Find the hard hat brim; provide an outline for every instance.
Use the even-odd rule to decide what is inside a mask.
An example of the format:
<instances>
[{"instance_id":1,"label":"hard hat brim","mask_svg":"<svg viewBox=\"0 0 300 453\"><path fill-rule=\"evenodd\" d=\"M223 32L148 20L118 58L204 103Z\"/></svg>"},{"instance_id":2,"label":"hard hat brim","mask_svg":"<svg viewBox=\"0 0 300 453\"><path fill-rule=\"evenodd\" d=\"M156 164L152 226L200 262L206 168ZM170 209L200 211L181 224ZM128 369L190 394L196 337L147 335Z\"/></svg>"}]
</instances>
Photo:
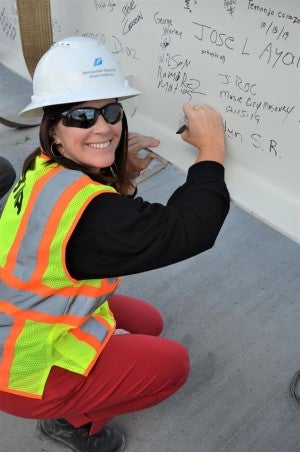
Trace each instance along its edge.
<instances>
[{"instance_id":1,"label":"hard hat brim","mask_svg":"<svg viewBox=\"0 0 300 453\"><path fill-rule=\"evenodd\" d=\"M105 92L105 96L103 92L96 93L93 89L93 92L78 92L76 96L74 96L74 91L71 96L68 92L64 97L60 94L56 97L51 97L51 99L43 98L34 99L31 103L26 106L18 115L26 118L39 117L43 116L43 107L54 105L58 105L72 103L79 103L89 101L106 99L117 98L121 100L127 99L141 94L141 91L135 89L131 87L127 86L126 88L122 87L119 92L114 88L109 92L106 88Z\"/></svg>"}]
</instances>

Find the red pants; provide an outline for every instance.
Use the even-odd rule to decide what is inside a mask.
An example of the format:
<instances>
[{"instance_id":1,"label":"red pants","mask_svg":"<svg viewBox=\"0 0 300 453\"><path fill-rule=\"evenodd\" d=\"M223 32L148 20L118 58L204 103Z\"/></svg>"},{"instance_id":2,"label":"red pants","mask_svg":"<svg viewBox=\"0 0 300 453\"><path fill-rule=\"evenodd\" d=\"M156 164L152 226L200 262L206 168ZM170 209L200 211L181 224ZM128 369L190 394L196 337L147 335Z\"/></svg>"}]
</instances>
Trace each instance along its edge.
<instances>
[{"instance_id":1,"label":"red pants","mask_svg":"<svg viewBox=\"0 0 300 453\"><path fill-rule=\"evenodd\" d=\"M189 360L187 351L180 343L164 338L158 337L163 327L163 321L159 312L149 304L133 298L114 294L109 301L110 307L115 316L117 323L117 328L128 330L131 334L113 335L98 359L89 375L85 377L58 367L53 367L48 378L43 399L37 400L3 392L0 392L0 409L10 414L26 418L66 418L75 428L92 421L90 435L98 432L112 417L150 407L164 400L181 387L186 380L189 372Z\"/></svg>"}]
</instances>

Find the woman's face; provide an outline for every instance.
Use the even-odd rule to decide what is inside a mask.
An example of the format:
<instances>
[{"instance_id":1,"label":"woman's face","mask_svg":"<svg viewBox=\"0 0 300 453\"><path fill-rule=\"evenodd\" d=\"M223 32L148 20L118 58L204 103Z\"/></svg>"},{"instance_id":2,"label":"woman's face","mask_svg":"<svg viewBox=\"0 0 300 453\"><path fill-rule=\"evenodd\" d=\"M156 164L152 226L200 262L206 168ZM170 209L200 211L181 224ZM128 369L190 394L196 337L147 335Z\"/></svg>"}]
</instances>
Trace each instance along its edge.
<instances>
[{"instance_id":1,"label":"woman's face","mask_svg":"<svg viewBox=\"0 0 300 453\"><path fill-rule=\"evenodd\" d=\"M112 165L115 159L115 153L121 137L122 129L122 120L112 125L106 122L102 115L100 115L94 125L88 129L73 127L67 127L63 125L61 120L54 126L52 130L53 139L59 152L65 157L79 164L85 166L90 172L98 172L99 168L104 168ZM75 107L88 107L101 108L111 103L115 102L115 99L107 99L105 100L98 100L83 102Z\"/></svg>"}]
</instances>

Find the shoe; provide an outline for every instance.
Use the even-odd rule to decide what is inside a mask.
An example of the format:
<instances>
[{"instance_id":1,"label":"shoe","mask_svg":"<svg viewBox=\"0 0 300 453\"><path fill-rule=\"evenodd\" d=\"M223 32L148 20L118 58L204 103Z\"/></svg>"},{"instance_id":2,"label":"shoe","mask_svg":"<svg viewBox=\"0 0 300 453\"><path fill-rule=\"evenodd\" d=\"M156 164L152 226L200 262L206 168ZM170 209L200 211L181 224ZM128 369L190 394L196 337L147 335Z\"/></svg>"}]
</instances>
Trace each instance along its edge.
<instances>
[{"instance_id":1,"label":"shoe","mask_svg":"<svg viewBox=\"0 0 300 453\"><path fill-rule=\"evenodd\" d=\"M125 437L116 427L108 426L104 427L99 433L89 436L89 426L84 426L77 428L74 427L64 419L47 419L45 420L39 420L38 425L38 430L42 435L50 437L52 439L69 447L74 451L85 452L99 452L122 451L125 446Z\"/></svg>"}]
</instances>

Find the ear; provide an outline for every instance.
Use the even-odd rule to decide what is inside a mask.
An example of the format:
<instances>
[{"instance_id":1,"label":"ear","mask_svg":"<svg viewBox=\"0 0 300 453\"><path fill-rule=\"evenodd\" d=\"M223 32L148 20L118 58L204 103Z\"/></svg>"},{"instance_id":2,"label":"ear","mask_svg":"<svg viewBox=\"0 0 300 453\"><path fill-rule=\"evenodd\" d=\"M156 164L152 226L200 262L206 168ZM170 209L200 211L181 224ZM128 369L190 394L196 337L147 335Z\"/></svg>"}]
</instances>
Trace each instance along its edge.
<instances>
[{"instance_id":1,"label":"ear","mask_svg":"<svg viewBox=\"0 0 300 453\"><path fill-rule=\"evenodd\" d=\"M56 126L51 126L51 128L49 130L49 135L54 142L58 145L61 144L61 141L58 135Z\"/></svg>"}]
</instances>

